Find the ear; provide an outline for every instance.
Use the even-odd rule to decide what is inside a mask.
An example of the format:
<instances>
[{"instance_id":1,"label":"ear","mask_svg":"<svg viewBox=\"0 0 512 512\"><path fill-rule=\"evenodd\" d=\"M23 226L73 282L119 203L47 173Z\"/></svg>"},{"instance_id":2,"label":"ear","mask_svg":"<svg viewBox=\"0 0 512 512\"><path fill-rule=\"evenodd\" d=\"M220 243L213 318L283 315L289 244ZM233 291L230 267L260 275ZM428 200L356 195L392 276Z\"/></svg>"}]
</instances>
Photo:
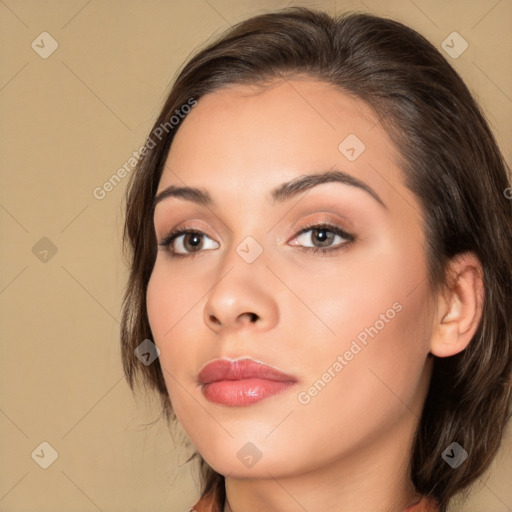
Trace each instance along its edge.
<instances>
[{"instance_id":1,"label":"ear","mask_svg":"<svg viewBox=\"0 0 512 512\"><path fill-rule=\"evenodd\" d=\"M430 352L434 355L440 357L448 357L456 354L464 350L472 339L481 319L484 299L483 272L481 262L473 252L456 255L449 265L448 272L448 280L444 292L437 297L437 307L430 345Z\"/></svg>"}]
</instances>

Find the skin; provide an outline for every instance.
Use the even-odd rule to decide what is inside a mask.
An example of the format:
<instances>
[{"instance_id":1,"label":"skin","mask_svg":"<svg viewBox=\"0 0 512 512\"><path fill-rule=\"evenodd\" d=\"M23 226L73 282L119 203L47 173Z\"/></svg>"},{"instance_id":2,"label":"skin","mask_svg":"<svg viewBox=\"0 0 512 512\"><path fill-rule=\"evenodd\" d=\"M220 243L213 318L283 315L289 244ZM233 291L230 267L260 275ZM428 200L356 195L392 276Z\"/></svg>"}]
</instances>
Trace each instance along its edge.
<instances>
[{"instance_id":1,"label":"skin","mask_svg":"<svg viewBox=\"0 0 512 512\"><path fill-rule=\"evenodd\" d=\"M478 325L482 295L477 275L478 261L470 254L453 262L454 283L448 293L434 298L427 285L423 221L419 202L403 184L395 149L374 112L362 101L349 96L328 84L298 76L291 80L275 80L264 88L244 85L225 88L202 97L183 123L173 141L157 192L171 185L196 187L208 191L215 203L207 207L173 196L156 205L154 223L158 242L173 228L194 228L206 233L196 253L187 234L174 241L175 250L186 253L184 258L173 257L169 249L160 246L147 291L148 316L174 410L185 431L206 461L218 472L226 476L227 512L328 510L341 512L400 511L418 501L408 474L413 438L428 388L432 360L428 352L447 357L464 349ZM243 356L262 361L298 378L294 388L246 407L230 407L206 401L197 382L197 374L208 361L224 357L235 359ZM324 183L281 203L270 199L270 189L304 174L315 174L336 168L368 184L384 202L385 207L363 189L340 183ZM308 390L367 327L372 326L397 302L402 308L361 349L306 405L299 402L297 394ZM314 230L298 235L304 225L332 222L357 238L352 245L330 231L324 232L334 238L326 245ZM355 134L367 147L354 162L349 161L337 147L350 134ZM247 263L235 250L250 235L264 251L253 263ZM248 441L257 447L262 457L251 467L246 467L236 455ZM343 247L324 255L299 247ZM251 323L249 313L257 314L257 321Z\"/></svg>"}]
</instances>

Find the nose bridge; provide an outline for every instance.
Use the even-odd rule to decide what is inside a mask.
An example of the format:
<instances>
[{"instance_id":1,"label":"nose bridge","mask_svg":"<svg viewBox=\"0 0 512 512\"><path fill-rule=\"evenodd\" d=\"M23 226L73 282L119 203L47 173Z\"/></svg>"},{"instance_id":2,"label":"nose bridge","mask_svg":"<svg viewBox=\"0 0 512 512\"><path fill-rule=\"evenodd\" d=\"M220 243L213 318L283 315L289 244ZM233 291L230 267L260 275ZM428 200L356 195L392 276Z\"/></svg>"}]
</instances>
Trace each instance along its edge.
<instances>
[{"instance_id":1,"label":"nose bridge","mask_svg":"<svg viewBox=\"0 0 512 512\"><path fill-rule=\"evenodd\" d=\"M224 257L222 275L228 270L233 267L243 273L244 270L250 272L256 269L263 274L266 269L264 263L266 259L265 248L265 244L266 230L264 214L262 211L257 209L260 205L249 202L244 205L239 205L238 212L238 218L234 224L231 233L232 239L227 252Z\"/></svg>"}]
</instances>

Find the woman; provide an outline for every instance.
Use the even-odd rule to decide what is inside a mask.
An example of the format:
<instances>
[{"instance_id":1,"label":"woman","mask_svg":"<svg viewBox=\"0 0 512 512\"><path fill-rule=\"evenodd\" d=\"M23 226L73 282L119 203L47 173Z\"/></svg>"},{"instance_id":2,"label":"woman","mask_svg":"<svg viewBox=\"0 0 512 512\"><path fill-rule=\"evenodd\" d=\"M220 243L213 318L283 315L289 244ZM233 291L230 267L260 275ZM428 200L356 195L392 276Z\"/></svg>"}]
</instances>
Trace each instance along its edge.
<instances>
[{"instance_id":1,"label":"woman","mask_svg":"<svg viewBox=\"0 0 512 512\"><path fill-rule=\"evenodd\" d=\"M181 71L156 122L127 192L125 239L130 258L130 276L125 295L122 328L123 365L132 389L138 379L159 393L167 422L177 418L197 450L202 476L202 495L194 510L228 512L317 510L398 512L445 511L453 496L470 485L488 468L499 447L510 412L512 325L512 209L506 165L483 115L459 76L428 41L400 23L365 14L347 14L335 19L324 13L302 7L257 16L238 24L192 58ZM146 359L134 357L144 339Z\"/></svg>"}]
</instances>

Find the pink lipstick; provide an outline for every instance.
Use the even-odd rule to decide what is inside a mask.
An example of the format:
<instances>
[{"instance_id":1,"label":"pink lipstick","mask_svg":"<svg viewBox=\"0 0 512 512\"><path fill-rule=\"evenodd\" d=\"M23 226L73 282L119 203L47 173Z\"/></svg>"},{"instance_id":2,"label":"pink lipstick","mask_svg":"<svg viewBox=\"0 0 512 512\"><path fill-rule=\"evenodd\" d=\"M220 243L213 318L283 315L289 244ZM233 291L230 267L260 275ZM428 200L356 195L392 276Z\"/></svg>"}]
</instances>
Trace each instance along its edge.
<instances>
[{"instance_id":1,"label":"pink lipstick","mask_svg":"<svg viewBox=\"0 0 512 512\"><path fill-rule=\"evenodd\" d=\"M198 381L202 388L202 392L206 399L214 403L230 406L244 406L252 404L271 396L281 393L297 383L297 379L263 363L258 362L252 359L246 358L233 361L225 359L216 360L205 366L198 375Z\"/></svg>"}]
</instances>

